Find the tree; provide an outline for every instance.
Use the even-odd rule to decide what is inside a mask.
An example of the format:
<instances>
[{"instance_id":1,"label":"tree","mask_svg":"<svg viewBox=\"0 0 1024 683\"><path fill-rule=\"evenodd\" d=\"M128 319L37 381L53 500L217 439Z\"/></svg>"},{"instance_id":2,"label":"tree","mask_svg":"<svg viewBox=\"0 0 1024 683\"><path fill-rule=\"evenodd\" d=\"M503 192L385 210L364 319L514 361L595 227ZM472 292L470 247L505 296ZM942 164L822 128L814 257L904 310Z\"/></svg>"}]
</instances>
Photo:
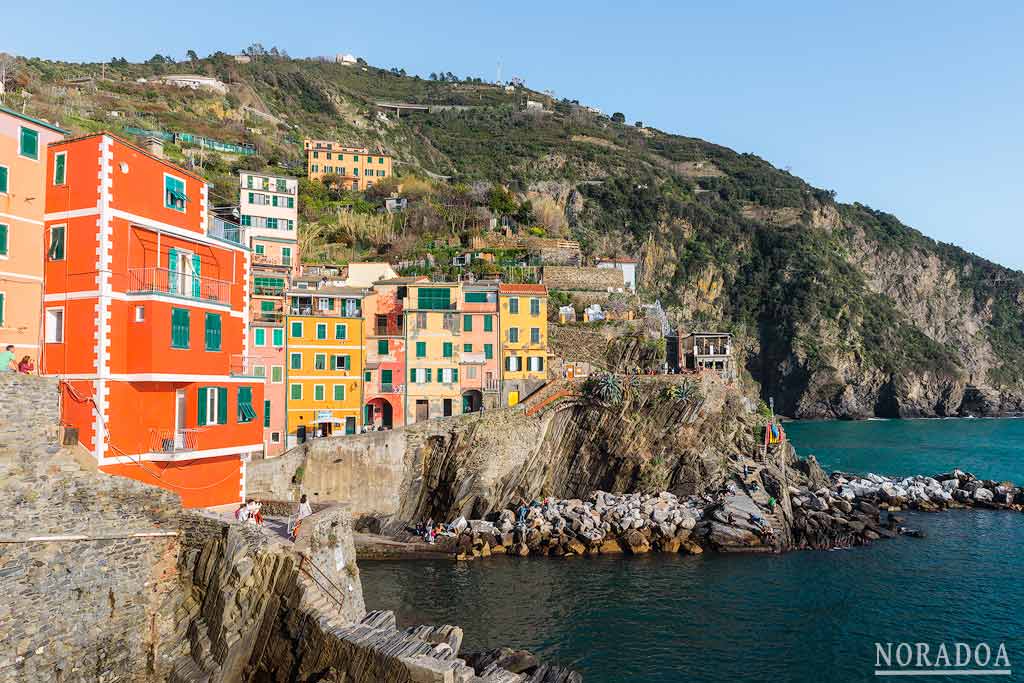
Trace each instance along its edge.
<instances>
[{"instance_id":1,"label":"tree","mask_svg":"<svg viewBox=\"0 0 1024 683\"><path fill-rule=\"evenodd\" d=\"M611 120L615 123L623 124L625 121L625 115L620 112L616 112L611 115Z\"/></svg>"},{"instance_id":2,"label":"tree","mask_svg":"<svg viewBox=\"0 0 1024 683\"><path fill-rule=\"evenodd\" d=\"M194 50L190 49L186 51L186 56L193 65L197 62L199 58L197 54Z\"/></svg>"},{"instance_id":3,"label":"tree","mask_svg":"<svg viewBox=\"0 0 1024 683\"><path fill-rule=\"evenodd\" d=\"M517 211L518 207L515 199L510 192L499 186L496 186L491 188L488 194L488 206L495 214L507 216L513 215Z\"/></svg>"},{"instance_id":4,"label":"tree","mask_svg":"<svg viewBox=\"0 0 1024 683\"><path fill-rule=\"evenodd\" d=\"M636 121L633 125L637 128L643 128L643 122L641 121Z\"/></svg>"}]
</instances>

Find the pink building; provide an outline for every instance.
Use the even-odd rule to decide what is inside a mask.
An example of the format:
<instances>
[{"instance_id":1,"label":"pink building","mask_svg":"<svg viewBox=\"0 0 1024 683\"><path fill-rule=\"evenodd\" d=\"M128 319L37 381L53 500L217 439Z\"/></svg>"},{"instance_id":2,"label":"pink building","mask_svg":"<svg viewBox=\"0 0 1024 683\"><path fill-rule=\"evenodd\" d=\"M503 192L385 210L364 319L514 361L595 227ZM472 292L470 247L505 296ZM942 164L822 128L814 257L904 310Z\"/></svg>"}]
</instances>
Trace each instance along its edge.
<instances>
[{"instance_id":1,"label":"pink building","mask_svg":"<svg viewBox=\"0 0 1024 683\"><path fill-rule=\"evenodd\" d=\"M405 424L404 398L406 375L406 341L403 302L410 284L427 280L427 277L395 277L374 282L372 292L364 299L365 335L364 396L364 424L387 428Z\"/></svg>"},{"instance_id":2,"label":"pink building","mask_svg":"<svg viewBox=\"0 0 1024 683\"><path fill-rule=\"evenodd\" d=\"M462 413L479 411L482 407L488 409L498 407L500 396L499 333L498 316L498 282L464 283L462 287L461 318L460 324L462 349L459 358L459 379L462 392Z\"/></svg>"}]
</instances>

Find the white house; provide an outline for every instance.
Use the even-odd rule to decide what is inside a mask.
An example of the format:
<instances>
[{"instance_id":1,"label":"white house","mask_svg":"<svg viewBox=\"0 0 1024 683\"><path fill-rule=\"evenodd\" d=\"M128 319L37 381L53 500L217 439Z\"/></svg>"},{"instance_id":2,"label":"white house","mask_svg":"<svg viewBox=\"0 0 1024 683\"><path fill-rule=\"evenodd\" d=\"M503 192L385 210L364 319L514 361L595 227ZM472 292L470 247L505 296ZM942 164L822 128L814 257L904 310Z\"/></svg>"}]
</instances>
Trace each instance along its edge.
<instances>
[{"instance_id":1,"label":"white house","mask_svg":"<svg viewBox=\"0 0 1024 683\"><path fill-rule=\"evenodd\" d=\"M626 258L611 258L609 259L598 259L597 264L597 268L614 268L622 271L624 283L631 291L635 291L636 285L636 274L637 260Z\"/></svg>"},{"instance_id":2,"label":"white house","mask_svg":"<svg viewBox=\"0 0 1024 683\"><path fill-rule=\"evenodd\" d=\"M335 62L347 65L352 65L356 64L358 60L356 56L347 53L343 54L340 53L335 56Z\"/></svg>"},{"instance_id":3,"label":"white house","mask_svg":"<svg viewBox=\"0 0 1024 683\"><path fill-rule=\"evenodd\" d=\"M178 74L162 76L157 79L160 82L182 88L189 88L195 90L209 90L223 94L227 94L228 90L228 86L218 79L211 77L193 74Z\"/></svg>"}]
</instances>

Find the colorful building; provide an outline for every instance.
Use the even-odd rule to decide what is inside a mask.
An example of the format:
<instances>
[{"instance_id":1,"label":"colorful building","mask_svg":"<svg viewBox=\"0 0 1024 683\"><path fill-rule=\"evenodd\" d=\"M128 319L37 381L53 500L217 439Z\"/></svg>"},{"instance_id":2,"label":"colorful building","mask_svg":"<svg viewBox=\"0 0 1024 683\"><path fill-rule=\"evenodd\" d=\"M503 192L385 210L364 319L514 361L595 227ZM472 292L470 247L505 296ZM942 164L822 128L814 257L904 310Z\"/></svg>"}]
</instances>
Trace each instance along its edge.
<instances>
[{"instance_id":1,"label":"colorful building","mask_svg":"<svg viewBox=\"0 0 1024 683\"><path fill-rule=\"evenodd\" d=\"M237 226L221 224L216 229L207 214L208 185L199 177L110 134L100 133L48 145L47 177L63 177L63 183L47 189L45 223L47 246L44 280L44 373L61 376L62 423L71 428L102 470L175 491L189 507L233 503L244 498L244 468L249 456L262 451L263 382L246 374L248 249L239 242Z\"/></svg>"},{"instance_id":2,"label":"colorful building","mask_svg":"<svg viewBox=\"0 0 1024 683\"><path fill-rule=\"evenodd\" d=\"M264 443L266 456L276 456L284 451L287 439L287 396L284 378L286 364L285 347L285 293L300 270L297 236L298 211L297 206L298 182L296 178L244 171L239 171L239 209L242 227L242 242L250 248L252 264L249 283L250 303L249 361L253 373L265 380L264 417Z\"/></svg>"},{"instance_id":3,"label":"colorful building","mask_svg":"<svg viewBox=\"0 0 1024 683\"><path fill-rule=\"evenodd\" d=\"M498 286L502 376L502 402L506 405L514 405L527 397L545 383L547 376L547 287L537 284L502 284Z\"/></svg>"},{"instance_id":4,"label":"colorful building","mask_svg":"<svg viewBox=\"0 0 1024 683\"><path fill-rule=\"evenodd\" d=\"M363 191L392 175L392 156L379 152L371 152L369 148L346 146L336 142L306 139L304 143L308 176L310 180L320 180L326 175L337 175L341 180L341 185L347 189Z\"/></svg>"},{"instance_id":5,"label":"colorful building","mask_svg":"<svg viewBox=\"0 0 1024 683\"><path fill-rule=\"evenodd\" d=\"M66 132L53 125L0 106L0 349L13 343L17 359L27 354L39 368L41 325L40 312L43 293L44 231L45 196L48 188L66 185L66 168L64 158L58 159L52 172L48 172L46 150L48 145L63 138Z\"/></svg>"},{"instance_id":6,"label":"colorful building","mask_svg":"<svg viewBox=\"0 0 1024 683\"><path fill-rule=\"evenodd\" d=\"M286 347L287 421L288 447L299 444L311 438L339 433L353 434L359 431L363 404L364 334L362 312L366 290L328 286L312 289L292 289L287 292L289 304Z\"/></svg>"},{"instance_id":7,"label":"colorful building","mask_svg":"<svg viewBox=\"0 0 1024 683\"><path fill-rule=\"evenodd\" d=\"M407 356L404 307L409 285L426 281L427 277L395 277L374 282L372 291L364 300L364 311L366 338L366 360L364 372L364 423L379 428L390 428L406 424L405 400Z\"/></svg>"},{"instance_id":8,"label":"colorful building","mask_svg":"<svg viewBox=\"0 0 1024 683\"><path fill-rule=\"evenodd\" d=\"M491 409L500 405L500 390L501 368L499 357L498 282L463 283L462 287L461 320L461 351L459 361L459 375L462 394L462 413L477 412L482 408Z\"/></svg>"},{"instance_id":9,"label":"colorful building","mask_svg":"<svg viewBox=\"0 0 1024 683\"><path fill-rule=\"evenodd\" d=\"M403 306L406 324L406 423L420 422L431 418L458 415L462 412L459 366L461 351L461 318L457 311L461 293L461 284L430 282L409 284Z\"/></svg>"}]
</instances>

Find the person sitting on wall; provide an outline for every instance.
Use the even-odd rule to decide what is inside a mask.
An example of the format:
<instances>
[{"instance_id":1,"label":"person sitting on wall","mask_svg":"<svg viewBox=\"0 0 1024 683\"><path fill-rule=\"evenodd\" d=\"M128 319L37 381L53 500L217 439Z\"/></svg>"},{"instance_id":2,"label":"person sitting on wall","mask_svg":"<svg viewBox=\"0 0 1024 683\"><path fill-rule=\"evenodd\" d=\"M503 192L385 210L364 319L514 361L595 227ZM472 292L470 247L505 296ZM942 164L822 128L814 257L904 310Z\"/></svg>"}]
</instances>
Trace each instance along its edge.
<instances>
[{"instance_id":1,"label":"person sitting on wall","mask_svg":"<svg viewBox=\"0 0 1024 683\"><path fill-rule=\"evenodd\" d=\"M248 508L247 503L243 502L235 511L234 515L237 521L242 522L247 521L248 517Z\"/></svg>"},{"instance_id":2,"label":"person sitting on wall","mask_svg":"<svg viewBox=\"0 0 1024 683\"><path fill-rule=\"evenodd\" d=\"M22 374L31 374L35 369L34 365L29 355L25 355L18 364L18 372Z\"/></svg>"},{"instance_id":3,"label":"person sitting on wall","mask_svg":"<svg viewBox=\"0 0 1024 683\"><path fill-rule=\"evenodd\" d=\"M7 345L4 350L5 351L0 352L0 373L7 372L17 372L17 367L15 360L14 352L15 348L14 345Z\"/></svg>"}]
</instances>

